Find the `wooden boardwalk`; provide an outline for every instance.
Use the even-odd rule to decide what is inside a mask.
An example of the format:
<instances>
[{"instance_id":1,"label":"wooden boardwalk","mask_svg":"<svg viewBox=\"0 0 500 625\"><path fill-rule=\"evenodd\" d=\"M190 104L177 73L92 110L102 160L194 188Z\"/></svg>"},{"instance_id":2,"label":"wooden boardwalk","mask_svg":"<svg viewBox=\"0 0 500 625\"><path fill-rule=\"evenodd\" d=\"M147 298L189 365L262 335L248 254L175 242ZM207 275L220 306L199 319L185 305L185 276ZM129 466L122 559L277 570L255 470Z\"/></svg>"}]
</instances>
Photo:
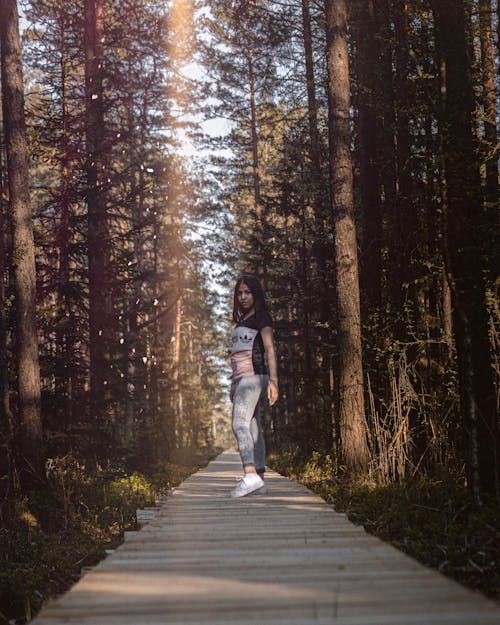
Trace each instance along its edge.
<instances>
[{"instance_id":1,"label":"wooden boardwalk","mask_svg":"<svg viewBox=\"0 0 500 625\"><path fill-rule=\"evenodd\" d=\"M58 625L65 623L88 625L463 625L500 624L500 606L425 567L351 523L304 487L272 472L268 474L269 495L232 500L228 494L241 470L238 455L233 452L226 452L179 486L150 522L84 577L66 594L46 606L32 623L39 625Z\"/></svg>"}]
</instances>

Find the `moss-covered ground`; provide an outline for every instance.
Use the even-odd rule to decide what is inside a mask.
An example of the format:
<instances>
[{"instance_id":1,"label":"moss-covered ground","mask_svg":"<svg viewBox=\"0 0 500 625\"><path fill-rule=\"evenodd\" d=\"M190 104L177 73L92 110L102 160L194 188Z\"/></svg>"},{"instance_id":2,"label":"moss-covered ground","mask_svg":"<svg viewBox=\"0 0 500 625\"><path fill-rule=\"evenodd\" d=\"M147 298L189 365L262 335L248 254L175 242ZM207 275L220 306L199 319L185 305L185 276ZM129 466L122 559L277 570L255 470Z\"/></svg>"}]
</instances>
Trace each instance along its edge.
<instances>
[{"instance_id":1,"label":"moss-covered ground","mask_svg":"<svg viewBox=\"0 0 500 625\"><path fill-rule=\"evenodd\" d=\"M0 519L0 625L20 625L29 621L36 614L47 599L67 590L80 577L82 568L94 565L106 555L106 549L113 549L123 541L123 531L136 528L136 510L153 504L157 498L181 482L201 466L205 465L214 454L198 453L185 456L172 463L162 463L145 472L127 472L120 468L94 469L90 472L78 458L67 456L48 463L48 480L36 490L25 496L3 504Z\"/></svg>"}]
</instances>

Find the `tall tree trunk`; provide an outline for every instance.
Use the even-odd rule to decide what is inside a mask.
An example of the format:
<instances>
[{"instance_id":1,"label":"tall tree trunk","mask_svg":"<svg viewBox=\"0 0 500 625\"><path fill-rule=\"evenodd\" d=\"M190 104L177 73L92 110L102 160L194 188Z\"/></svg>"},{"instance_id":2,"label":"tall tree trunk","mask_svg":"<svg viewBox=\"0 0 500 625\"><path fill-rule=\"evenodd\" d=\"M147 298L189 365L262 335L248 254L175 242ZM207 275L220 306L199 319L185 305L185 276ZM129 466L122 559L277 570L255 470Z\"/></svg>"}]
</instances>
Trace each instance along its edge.
<instances>
[{"instance_id":1,"label":"tall tree trunk","mask_svg":"<svg viewBox=\"0 0 500 625\"><path fill-rule=\"evenodd\" d=\"M139 312L143 293L144 257L142 228L144 216L145 177L144 168L139 168L137 175L133 172L130 178L130 190L128 194L130 203L132 234L128 236L132 248L135 265L131 271L129 279L133 287L129 297L127 327L127 389L125 405L125 420L124 435L127 445L132 442L134 434L134 426L144 398L144 378L146 374L146 368L143 361L145 347L140 339L139 320ZM141 122L138 127L137 116L134 116L133 103L131 98L127 105L127 113L130 160L129 166L132 173L137 167L137 163L144 163L143 147L145 143L144 131L145 125L144 112L146 108L146 102L142 103L143 107L141 117Z\"/></svg>"},{"instance_id":2,"label":"tall tree trunk","mask_svg":"<svg viewBox=\"0 0 500 625\"><path fill-rule=\"evenodd\" d=\"M257 115L256 106L255 81L253 62L253 54L249 42L246 53L249 88L250 118L251 143L252 147L252 173L254 204L254 208L256 223L256 234L257 250L256 273L263 282L265 288L266 278L266 264L264 256L264 230L263 209L261 199L261 181L259 160L258 143Z\"/></svg>"},{"instance_id":3,"label":"tall tree trunk","mask_svg":"<svg viewBox=\"0 0 500 625\"><path fill-rule=\"evenodd\" d=\"M4 181L4 161L3 156L4 152L2 124L0 119L0 443L6 451L0 459L0 470L6 478L0 486L0 496L5 503L13 500L8 497L13 490L16 481L13 472L15 468L13 460L14 454L14 421L10 403L10 386L9 375L8 328L6 293L5 287L10 263L10 253L7 261L7 213L4 199L6 192Z\"/></svg>"},{"instance_id":4,"label":"tall tree trunk","mask_svg":"<svg viewBox=\"0 0 500 625\"><path fill-rule=\"evenodd\" d=\"M184 445L184 427L183 400L181 382L181 362L182 316L183 298L181 293L178 293L177 298L175 319L174 334L173 374L172 375L173 399L173 409L175 421L175 429L177 442L177 446L181 449Z\"/></svg>"},{"instance_id":5,"label":"tall tree trunk","mask_svg":"<svg viewBox=\"0 0 500 625\"><path fill-rule=\"evenodd\" d=\"M471 81L465 29L464 4L462 0L434 0L433 4L446 73L445 125L444 148L446 188L448 200L447 233L448 256L447 261L453 308L453 322L459 369L461 408L468 439L468 456L469 484L478 504L481 489L493 493L498 490L498 433L495 410L495 398L488 330L488 320L485 293L485 267L483 236L486 219L481 199L480 177L476 162L476 144L473 133L474 94Z\"/></svg>"},{"instance_id":6,"label":"tall tree trunk","mask_svg":"<svg viewBox=\"0 0 500 625\"><path fill-rule=\"evenodd\" d=\"M378 66L378 47L376 39L377 34L373 0L362 0L357 15L358 28L357 45L357 65L358 89L357 93L359 117L360 187L362 210L362 237L361 282L367 313L374 312L380 305L382 288L382 217L380 204L377 154L378 150L376 96ZM387 89L387 85L382 86Z\"/></svg>"},{"instance_id":7,"label":"tall tree trunk","mask_svg":"<svg viewBox=\"0 0 500 625\"><path fill-rule=\"evenodd\" d=\"M384 285L387 290L383 295L382 299L389 303L390 315L393 325L386 334L385 340L387 344L394 338L401 313L401 248L397 194L396 118L395 112L393 34L392 13L391 8L392 0L375 0L375 17L377 25L378 48L379 58L377 91L378 95L377 107L379 142L377 165L379 169L382 223L386 224L382 246L388 248L388 258L386 262L387 281ZM372 379L372 384L378 386L377 381Z\"/></svg>"},{"instance_id":8,"label":"tall tree trunk","mask_svg":"<svg viewBox=\"0 0 500 625\"><path fill-rule=\"evenodd\" d=\"M409 318L403 320L399 338L405 340L424 324L426 316L418 302L421 298L416 285L419 242L417 210L413 198L413 183L411 173L411 147L410 120L411 100L408 77L410 70L409 54L407 4L404 0L398 0L394 3L393 10L395 45L395 70L396 138L397 192L397 228L396 239L399 243L398 269L399 273L399 290L398 305L401 310L406 310ZM412 438L411 453L413 465L417 466L426 449L425 429L420 421L419 410L413 404L408 410L408 426ZM418 346L410 339L406 351L407 362L414 363L418 361ZM409 374L416 386L418 382L410 367Z\"/></svg>"},{"instance_id":9,"label":"tall tree trunk","mask_svg":"<svg viewBox=\"0 0 500 625\"><path fill-rule=\"evenodd\" d=\"M319 319L320 323L319 338L320 346L319 350L321 361L327 364L330 360L330 353L327 347L329 343L329 332L328 328L329 314L329 296L330 288L327 264L328 258L328 243L326 234L329 230L327 186L324 179L321 163L321 143L318 125L318 108L316 95L311 25L310 4L309 0L302 0L302 13L303 35L308 107L308 119L310 142L309 146L312 174L312 201L315 219L314 235L315 239L313 247L317 264L319 291L318 297L319 303ZM324 396L328 398L330 394L329 381L329 367L325 365L321 367L323 390ZM314 375L312 368L309 372Z\"/></svg>"},{"instance_id":10,"label":"tall tree trunk","mask_svg":"<svg viewBox=\"0 0 500 625\"><path fill-rule=\"evenodd\" d=\"M21 481L28 484L34 480L43 478L44 462L42 428L40 408L41 391L36 316L36 277L34 240L33 236L25 120L21 49L19 36L17 4L15 0L1 0L0 5L0 22L3 116L6 143L10 206L12 221L14 273L16 297L16 348L20 428L21 472Z\"/></svg>"},{"instance_id":11,"label":"tall tree trunk","mask_svg":"<svg viewBox=\"0 0 500 625\"><path fill-rule=\"evenodd\" d=\"M308 252L307 237L307 229L306 208L304 198L301 203L300 215L301 233L300 260L300 264L301 270L299 275L300 279L301 291L304 302L303 308L304 314L304 320L302 333L303 337L303 345L305 372L305 377L308 381L309 386L314 383L314 376L312 352L311 348L312 344L310 333L311 327L310 314L311 316L310 303L311 299L310 286L310 274L309 270L310 264L310 256Z\"/></svg>"},{"instance_id":12,"label":"tall tree trunk","mask_svg":"<svg viewBox=\"0 0 500 625\"><path fill-rule=\"evenodd\" d=\"M86 112L86 168L87 182L86 197L88 212L89 341L90 363L90 419L94 437L100 438L100 431L105 423L105 388L107 380L109 329L110 321L109 298L109 239L107 210L103 186L103 139L102 134L104 125L103 104L103 49L104 33L103 0L85 0L85 90Z\"/></svg>"},{"instance_id":13,"label":"tall tree trunk","mask_svg":"<svg viewBox=\"0 0 500 625\"><path fill-rule=\"evenodd\" d=\"M7 268L6 257L6 231L7 227L6 210L4 199L5 188L4 181L3 142L3 132L0 124L0 426L5 438L9 452L11 451L11 447L13 436L13 418L10 406L10 393L8 359L8 344L7 313L5 285Z\"/></svg>"},{"instance_id":14,"label":"tall tree trunk","mask_svg":"<svg viewBox=\"0 0 500 625\"><path fill-rule=\"evenodd\" d=\"M312 44L310 8L309 0L302 0L303 43L304 47L308 108L308 117L310 140L310 153L316 194L320 193L322 180L321 161L321 147L317 116L318 110L316 96Z\"/></svg>"},{"instance_id":15,"label":"tall tree trunk","mask_svg":"<svg viewBox=\"0 0 500 625\"><path fill-rule=\"evenodd\" d=\"M453 334L453 308L449 275L447 270L448 258L446 239L446 217L449 210L449 206L446 182L446 172L444 143L445 125L446 69L442 53L442 46L439 31L436 26L435 31L435 55L434 60L435 66L439 68L437 85L438 103L438 108L437 112L438 120L439 153L439 194L441 206L441 214L437 213L439 230L442 234L441 239L441 253L443 261L442 280L442 321L446 344L445 364L449 363L452 358L454 349Z\"/></svg>"},{"instance_id":16,"label":"tall tree trunk","mask_svg":"<svg viewBox=\"0 0 500 625\"><path fill-rule=\"evenodd\" d=\"M7 321L7 308L5 288L5 281L7 276L6 247L7 213L4 198L5 190L4 179L3 134L2 127L0 123L0 429L3 437L2 441L6 444L8 458L4 458L8 463L3 472L10 475L12 448L14 433L14 423L10 403L9 362L9 355L7 345L8 338ZM6 489L11 485L5 484ZM1 494L4 489L0 489Z\"/></svg>"},{"instance_id":17,"label":"tall tree trunk","mask_svg":"<svg viewBox=\"0 0 500 625\"><path fill-rule=\"evenodd\" d=\"M406 2L399 0L394 3L394 30L396 42L395 49L395 91L397 118L396 123L397 141L396 139L398 206L398 240L402 241L402 252L398 269L400 273L400 278L403 283L410 284L414 278L413 264L417 243L416 239L418 226L416 210L412 200L413 194L411 172L411 141L409 127L409 113L411 106L408 81L409 65L409 49L407 27ZM412 297L417 298L414 292Z\"/></svg>"},{"instance_id":18,"label":"tall tree trunk","mask_svg":"<svg viewBox=\"0 0 500 625\"><path fill-rule=\"evenodd\" d=\"M159 356L161 340L161 330L158 315L154 321L152 329L153 359L151 373L151 377L150 398L151 396L150 410L152 417L153 427L157 432L160 425L159 416L161 412L160 365L160 360ZM159 248L158 236L153 237L153 257L154 295L155 300L158 300L160 296L160 288L161 278L159 274L159 265L158 260L159 254L158 246ZM156 223L157 230L160 230L160 219ZM157 197L155 189L153 187L153 197ZM155 204L154 215L157 211L156 199ZM162 454L165 459L169 457L164 453Z\"/></svg>"},{"instance_id":19,"label":"tall tree trunk","mask_svg":"<svg viewBox=\"0 0 500 625\"><path fill-rule=\"evenodd\" d=\"M364 409L362 358L357 247L354 216L352 159L350 149L350 99L349 66L347 44L347 13L345 0L326 0L327 52L330 128L330 167L332 194L332 206L335 240L335 259L336 263L338 364L336 379L336 406L340 461L356 471L366 469L369 458L366 436L366 427Z\"/></svg>"},{"instance_id":20,"label":"tall tree trunk","mask_svg":"<svg viewBox=\"0 0 500 625\"><path fill-rule=\"evenodd\" d=\"M495 76L492 29L492 21L491 0L479 0L479 12L480 34L482 69L482 82L484 113L484 126L486 149L486 174L485 197L487 208L487 213L492 216L492 225L498 224L498 144L496 118L497 113L496 104Z\"/></svg>"},{"instance_id":21,"label":"tall tree trunk","mask_svg":"<svg viewBox=\"0 0 500 625\"><path fill-rule=\"evenodd\" d=\"M68 65L68 52L66 42L66 17L65 8L61 6L60 12L61 44L60 76L61 82L62 131L60 142L60 165L61 185L59 225L57 238L58 252L58 304L59 312L58 335L56 348L58 352L58 364L56 370L56 394L63 398L65 431L69 432L73 423L73 339L75 332L72 320L72 312L69 292L70 270L70 244L71 240L70 223L71 183L69 114L68 110L67 93Z\"/></svg>"}]
</instances>

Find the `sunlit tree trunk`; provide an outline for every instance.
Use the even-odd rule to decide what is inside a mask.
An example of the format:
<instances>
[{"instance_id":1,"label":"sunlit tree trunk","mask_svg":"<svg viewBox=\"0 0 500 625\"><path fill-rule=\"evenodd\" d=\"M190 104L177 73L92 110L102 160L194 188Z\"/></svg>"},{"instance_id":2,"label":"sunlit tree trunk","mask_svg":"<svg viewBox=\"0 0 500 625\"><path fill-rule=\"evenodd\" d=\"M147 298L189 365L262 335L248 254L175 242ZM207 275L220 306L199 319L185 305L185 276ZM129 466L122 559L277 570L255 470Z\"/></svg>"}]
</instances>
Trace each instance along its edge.
<instances>
[{"instance_id":1,"label":"sunlit tree trunk","mask_svg":"<svg viewBox=\"0 0 500 625\"><path fill-rule=\"evenodd\" d=\"M347 44L347 13L345 0L326 0L327 52L330 118L330 167L335 245L337 304L337 334L338 366L336 372L336 411L340 461L355 471L367 469L369 457L367 444L364 408L358 268L357 249L353 202L353 181L350 127L350 86Z\"/></svg>"},{"instance_id":2,"label":"sunlit tree trunk","mask_svg":"<svg viewBox=\"0 0 500 625\"><path fill-rule=\"evenodd\" d=\"M10 208L12 223L12 242L16 301L16 351L18 386L18 405L20 425L21 479L26 484L43 477L44 464L42 427L40 409L41 390L36 319L36 276L34 239L33 235L25 119L24 114L24 95L20 41L19 37L17 4L15 0L1 0L0 5L0 24L3 116L6 145Z\"/></svg>"}]
</instances>

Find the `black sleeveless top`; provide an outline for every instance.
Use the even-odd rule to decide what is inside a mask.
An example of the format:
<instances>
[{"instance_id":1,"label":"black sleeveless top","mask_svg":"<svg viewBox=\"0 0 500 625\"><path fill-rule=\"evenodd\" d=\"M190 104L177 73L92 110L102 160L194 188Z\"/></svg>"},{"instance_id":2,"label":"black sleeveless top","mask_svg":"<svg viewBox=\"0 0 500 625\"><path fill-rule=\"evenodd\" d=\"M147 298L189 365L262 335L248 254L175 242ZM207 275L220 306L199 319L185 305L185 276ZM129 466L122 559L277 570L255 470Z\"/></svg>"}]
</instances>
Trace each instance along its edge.
<instances>
[{"instance_id":1,"label":"black sleeveless top","mask_svg":"<svg viewBox=\"0 0 500 625\"><path fill-rule=\"evenodd\" d=\"M233 381L247 375L268 374L267 365L265 361L265 350L261 334L261 330L265 327L273 327L273 322L268 312L264 310L255 313L249 317L239 322L231 332L232 345L231 352L231 362L233 373Z\"/></svg>"}]
</instances>

